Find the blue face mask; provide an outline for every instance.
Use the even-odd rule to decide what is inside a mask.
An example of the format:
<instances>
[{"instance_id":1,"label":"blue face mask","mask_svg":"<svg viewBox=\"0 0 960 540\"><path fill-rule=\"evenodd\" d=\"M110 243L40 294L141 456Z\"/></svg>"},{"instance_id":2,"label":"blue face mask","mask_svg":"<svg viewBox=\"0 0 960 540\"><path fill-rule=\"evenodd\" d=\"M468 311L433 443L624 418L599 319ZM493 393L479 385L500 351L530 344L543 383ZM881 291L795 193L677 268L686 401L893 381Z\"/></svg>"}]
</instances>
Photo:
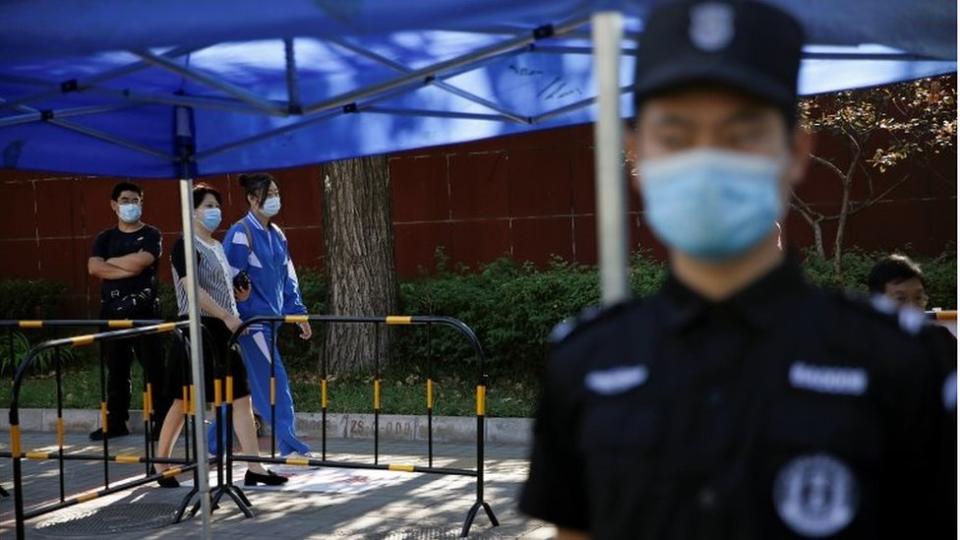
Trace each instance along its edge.
<instances>
[{"instance_id":1,"label":"blue face mask","mask_svg":"<svg viewBox=\"0 0 960 540\"><path fill-rule=\"evenodd\" d=\"M723 261L744 253L769 235L784 211L779 188L779 178L783 168L782 162L772 158L734 152L708 149L688 151L664 158L645 161L640 164L646 221L658 238L669 247L695 258L713 261Z\"/></svg>"},{"instance_id":2,"label":"blue face mask","mask_svg":"<svg viewBox=\"0 0 960 540\"><path fill-rule=\"evenodd\" d=\"M271 217L275 216L279 212L281 208L281 202L279 196L274 196L266 199L262 206L262 211L266 216Z\"/></svg>"},{"instance_id":3,"label":"blue face mask","mask_svg":"<svg viewBox=\"0 0 960 540\"><path fill-rule=\"evenodd\" d=\"M140 219L142 212L140 205L131 203L121 204L118 206L119 210L119 216L122 221L129 224L137 223Z\"/></svg>"},{"instance_id":4,"label":"blue face mask","mask_svg":"<svg viewBox=\"0 0 960 540\"><path fill-rule=\"evenodd\" d=\"M221 222L222 218L221 208L206 208L202 210L201 219L203 225L208 231L213 232L215 231Z\"/></svg>"}]
</instances>

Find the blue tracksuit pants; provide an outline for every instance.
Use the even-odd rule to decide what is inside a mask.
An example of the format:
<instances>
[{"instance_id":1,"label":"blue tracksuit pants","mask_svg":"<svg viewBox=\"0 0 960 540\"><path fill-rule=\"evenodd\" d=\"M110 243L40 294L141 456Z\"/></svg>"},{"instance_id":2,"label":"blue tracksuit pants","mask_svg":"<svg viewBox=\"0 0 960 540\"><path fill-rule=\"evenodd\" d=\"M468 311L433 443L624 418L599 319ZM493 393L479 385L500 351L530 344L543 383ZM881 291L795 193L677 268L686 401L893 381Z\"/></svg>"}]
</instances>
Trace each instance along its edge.
<instances>
[{"instance_id":1,"label":"blue tracksuit pants","mask_svg":"<svg viewBox=\"0 0 960 540\"><path fill-rule=\"evenodd\" d=\"M298 438L296 432L293 400L286 371L273 338L273 330L265 325L260 328L252 328L238 339L248 379L254 411L262 417L264 424L269 424L271 418L270 395L270 364L271 360L270 349L274 350L272 359L275 363L276 395L276 414L274 430L276 434L277 448L280 456L295 452L302 454L309 452L309 447ZM211 426L208 432L209 449L211 454L216 452L215 426Z\"/></svg>"}]
</instances>

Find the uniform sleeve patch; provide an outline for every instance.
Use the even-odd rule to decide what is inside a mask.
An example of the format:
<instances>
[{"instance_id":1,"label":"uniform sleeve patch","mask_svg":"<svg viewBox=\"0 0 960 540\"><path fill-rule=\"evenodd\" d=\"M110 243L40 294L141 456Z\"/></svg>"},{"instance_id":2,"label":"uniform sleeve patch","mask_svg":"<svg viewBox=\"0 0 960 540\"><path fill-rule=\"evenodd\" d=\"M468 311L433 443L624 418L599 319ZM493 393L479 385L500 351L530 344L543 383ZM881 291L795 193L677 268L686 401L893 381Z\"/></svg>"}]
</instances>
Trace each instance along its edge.
<instances>
[{"instance_id":1,"label":"uniform sleeve patch","mask_svg":"<svg viewBox=\"0 0 960 540\"><path fill-rule=\"evenodd\" d=\"M549 336L549 341L553 343L558 343L564 340L573 331L576 326L576 320L572 318L569 318L562 321L553 328Z\"/></svg>"},{"instance_id":2,"label":"uniform sleeve patch","mask_svg":"<svg viewBox=\"0 0 960 540\"><path fill-rule=\"evenodd\" d=\"M562 321L553 328L548 338L551 343L557 344L563 341L572 334L579 328L596 319L606 311L602 306L589 306L581 311L577 316L570 317Z\"/></svg>"},{"instance_id":3,"label":"uniform sleeve patch","mask_svg":"<svg viewBox=\"0 0 960 540\"><path fill-rule=\"evenodd\" d=\"M875 294L870 299L870 305L877 311L889 315L895 314L898 310L898 306L895 301L882 294Z\"/></svg>"},{"instance_id":4,"label":"uniform sleeve patch","mask_svg":"<svg viewBox=\"0 0 960 540\"><path fill-rule=\"evenodd\" d=\"M942 391L943 404L946 410L951 412L956 410L957 394L957 376L956 371L952 371L945 379Z\"/></svg>"},{"instance_id":5,"label":"uniform sleeve patch","mask_svg":"<svg viewBox=\"0 0 960 540\"><path fill-rule=\"evenodd\" d=\"M846 395L863 395L868 387L868 377L865 369L859 368L824 366L813 365L801 362L795 362L789 370L789 382L793 387L822 393Z\"/></svg>"},{"instance_id":6,"label":"uniform sleeve patch","mask_svg":"<svg viewBox=\"0 0 960 540\"><path fill-rule=\"evenodd\" d=\"M925 313L917 309L909 308L902 308L898 314L898 321L899 325L903 330L911 335L917 335L922 329L926 323L926 318Z\"/></svg>"},{"instance_id":7,"label":"uniform sleeve patch","mask_svg":"<svg viewBox=\"0 0 960 540\"><path fill-rule=\"evenodd\" d=\"M605 395L618 394L639 386L645 383L648 377L648 370L646 366L640 365L636 366L626 366L589 372L585 378L585 384L588 389L598 394Z\"/></svg>"}]
</instances>

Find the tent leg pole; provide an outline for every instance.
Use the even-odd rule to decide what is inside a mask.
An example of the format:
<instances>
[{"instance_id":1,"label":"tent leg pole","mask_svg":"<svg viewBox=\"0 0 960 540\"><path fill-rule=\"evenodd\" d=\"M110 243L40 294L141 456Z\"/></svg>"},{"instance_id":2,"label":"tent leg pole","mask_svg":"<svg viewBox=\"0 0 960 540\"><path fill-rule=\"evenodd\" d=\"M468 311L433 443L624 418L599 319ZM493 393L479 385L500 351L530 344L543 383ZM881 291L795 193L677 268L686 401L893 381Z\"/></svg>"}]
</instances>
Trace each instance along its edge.
<instances>
[{"instance_id":1,"label":"tent leg pole","mask_svg":"<svg viewBox=\"0 0 960 540\"><path fill-rule=\"evenodd\" d=\"M619 109L621 94L619 76L620 48L623 31L623 16L617 12L599 12L592 15L592 36L594 48L594 61L598 91L598 116L594 126L597 215L597 242L599 255L602 301L606 306L628 298L630 293L627 274L628 264L628 239L626 223L627 206L626 201L627 189L624 181L622 153L622 123Z\"/></svg>"},{"instance_id":2,"label":"tent leg pole","mask_svg":"<svg viewBox=\"0 0 960 540\"><path fill-rule=\"evenodd\" d=\"M203 364L202 357L202 339L196 279L197 271L197 263L193 232L192 178L185 178L180 180L181 213L183 230L186 266L186 285L189 309L190 350L193 386L195 442L196 446L197 480L202 514L202 538L210 539L210 514L211 510L207 452L206 432L204 418L205 406Z\"/></svg>"}]
</instances>

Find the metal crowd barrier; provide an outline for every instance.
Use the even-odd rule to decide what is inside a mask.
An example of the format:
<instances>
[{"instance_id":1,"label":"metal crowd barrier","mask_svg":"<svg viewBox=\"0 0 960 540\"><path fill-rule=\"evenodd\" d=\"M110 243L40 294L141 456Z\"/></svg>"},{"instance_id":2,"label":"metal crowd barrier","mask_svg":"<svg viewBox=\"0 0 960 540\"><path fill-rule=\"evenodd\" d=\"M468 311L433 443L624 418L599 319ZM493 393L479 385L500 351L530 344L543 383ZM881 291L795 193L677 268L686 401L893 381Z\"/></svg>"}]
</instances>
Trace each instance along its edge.
<instances>
[{"instance_id":1,"label":"metal crowd barrier","mask_svg":"<svg viewBox=\"0 0 960 540\"><path fill-rule=\"evenodd\" d=\"M413 316L360 317L323 315L257 316L244 322L231 337L229 345L238 351L237 340L250 326L268 324L272 330L273 341L270 345L270 395L271 457L232 455L232 436L226 437L226 476L224 485L218 488L214 503L224 494L240 492L239 488L233 484L232 463L237 461L338 468L368 469L476 477L476 499L465 518L460 537L467 536L478 511L483 508L493 527L500 525L490 506L484 499L484 430L485 424L487 376L484 365L484 352L475 334L464 322L449 317ZM477 424L476 447L476 469L433 467L433 428L434 382L432 376L432 365L428 365L425 387L428 439L427 443L428 463L426 467L409 464L381 464L379 457L379 422L381 407L381 383L379 354L375 355L375 371L373 383L374 441L373 463L327 460L327 414L329 402L327 359L323 357L320 382L321 406L321 460L301 457L279 458L276 454L276 389L274 353L277 339L277 327L279 323L296 324L306 322L388 325L427 325L428 329L435 325L447 326L456 330L470 342L479 366L479 371L476 389L476 414ZM229 362L226 362L226 425L232 427L233 380ZM219 382L215 387L215 393L219 397ZM224 430L218 427L218 438ZM218 447L224 446L222 439Z\"/></svg>"},{"instance_id":2,"label":"metal crowd barrier","mask_svg":"<svg viewBox=\"0 0 960 540\"><path fill-rule=\"evenodd\" d=\"M106 438L102 455L86 454L64 454L64 428L62 413L61 347L79 347L101 342L126 339L152 334L171 333L189 359L187 341L182 332L189 322L163 323L144 321L65 321L0 321L0 328L102 327L123 329L93 334L45 341L32 348L16 370L10 412L11 451L0 454L13 459L15 512L18 540L24 537L26 520L100 497L144 485L162 478L189 472L194 474L194 486L181 503L175 520L179 522L197 491L197 459L205 450L190 444L191 422L195 422L193 401L195 381L181 389L186 425L184 458L158 459L147 442L144 456L109 454ZM233 381L229 360L214 358L214 404L218 438L226 432L232 434L219 441L217 455L210 460L217 463L217 488L211 492L214 509L223 495L231 498L248 518L253 516L250 502L239 487L233 484L232 463L238 461L339 468L370 469L476 477L476 500L467 513L460 535L466 538L478 511L482 508L494 527L499 525L490 505L484 500L484 437L487 377L484 366L484 352L474 332L463 322L449 317L418 316L350 317L312 315L280 317L258 317L246 321L231 338L228 346L238 350L237 338L252 325L269 324L277 340L276 325L310 322L392 325L427 325L428 332L435 324L451 327L468 339L478 362L479 370L476 393L477 440L476 469L433 467L433 428L434 387L432 354L428 353L427 378L425 386L427 420L427 467L404 464L381 464L379 457L379 423L381 407L381 379L378 353L373 384L374 436L373 463L328 460L326 423L329 400L327 362L323 360L320 385L322 414L322 459L276 457L276 389L274 361L271 357L270 387L271 457L233 455L232 417ZM38 356L49 349L54 351L57 392L57 452L22 451L19 418L20 390L26 374ZM23 507L23 484L21 460L59 460L60 502L27 511ZM104 461L105 473L103 490L65 497L63 462L70 461ZM109 483L109 467L110 463L145 463L145 477L113 486ZM152 388L144 388L145 440L150 441L149 421L152 410ZM106 399L104 395L105 380L101 355L101 424L106 430ZM151 473L154 463L177 465L159 474ZM199 500L189 514L194 515L199 507ZM275 341L269 350L272 357L276 346ZM11 337L11 358L14 353ZM210 339L205 328L205 340Z\"/></svg>"},{"instance_id":3,"label":"metal crowd barrier","mask_svg":"<svg viewBox=\"0 0 960 540\"><path fill-rule=\"evenodd\" d=\"M143 321L56 321L61 326L104 326L124 329L45 341L32 348L17 368L14 378L9 416L11 451L0 453L0 457L11 457L13 462L16 528L18 540L24 539L26 520L100 497L143 485L160 479L192 471L195 477L194 487L181 503L176 520L180 519L193 496L197 493L196 456L200 455L195 442L191 458L189 437L187 441L184 458L158 458L151 453L150 444L146 444L144 456L128 455L109 455L105 437L103 455L87 454L64 454L64 427L62 415L62 389L60 349L64 347L80 347L95 343L133 338L146 335L171 333L183 350L187 351L187 343L181 331L189 322L167 323L139 326ZM57 418L56 422L57 452L22 451L19 421L19 407L20 391L26 374L39 354L48 350L54 350L57 391ZM60 502L46 505L26 512L23 506L23 483L21 463L22 459L35 460L57 460L59 464ZM105 467L104 488L94 492L85 492L69 498L65 497L63 469L64 461L102 461ZM128 464L145 463L145 477L110 487L109 462ZM192 386L184 391L184 410L187 432L195 420L191 403L194 392ZM152 395L149 387L144 389L144 412L145 424L149 424L149 415L152 409ZM102 429L106 430L107 421L106 399L101 402L100 412ZM151 466L155 463L177 465L158 474L152 473ZM29 327L43 327L46 323L31 326L32 321L27 321ZM144 438L150 440L149 425ZM101 364L101 389L103 394L103 381Z\"/></svg>"},{"instance_id":4,"label":"metal crowd barrier","mask_svg":"<svg viewBox=\"0 0 960 540\"><path fill-rule=\"evenodd\" d=\"M134 320L124 319L102 320L78 319L60 319L56 320L0 320L0 328L6 328L8 352L11 365L15 364L16 352L14 344L14 330L24 330L35 331L43 329L68 329L85 328L124 329L159 324L164 320ZM101 349L100 360L101 398L102 404L106 402L105 389L105 381L104 356ZM61 387L58 381L57 388L58 397L57 426L58 434L62 433L62 409L59 405L62 401ZM145 452L151 452L148 410L145 405L144 412L145 432L147 436L145 443ZM58 348L55 353L56 380L60 381L60 373L61 361ZM148 394L152 397L152 386L144 378L144 392L145 404ZM10 496L0 485L0 497ZM105 482L109 482L109 470L105 467ZM104 443L104 453L107 451L105 438ZM61 485L61 502L63 499L63 490ZM7 457L4 453L0 452L0 457ZM16 373L16 367L12 372Z\"/></svg>"}]
</instances>

